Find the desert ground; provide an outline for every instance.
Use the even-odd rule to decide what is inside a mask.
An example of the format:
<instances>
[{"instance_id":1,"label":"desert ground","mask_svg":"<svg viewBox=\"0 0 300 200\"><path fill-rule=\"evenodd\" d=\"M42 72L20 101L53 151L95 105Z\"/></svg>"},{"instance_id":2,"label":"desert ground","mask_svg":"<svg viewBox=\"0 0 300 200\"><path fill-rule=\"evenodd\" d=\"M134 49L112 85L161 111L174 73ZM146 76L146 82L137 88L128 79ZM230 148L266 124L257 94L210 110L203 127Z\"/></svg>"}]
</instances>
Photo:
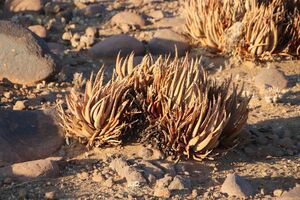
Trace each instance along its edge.
<instances>
[{"instance_id":1,"label":"desert ground","mask_svg":"<svg viewBox=\"0 0 300 200\"><path fill-rule=\"evenodd\" d=\"M19 84L6 79L0 80L0 110L36 110L56 108L58 104L66 105L65 97L74 87L82 91L86 81L92 72L97 72L103 65L107 82L114 71L116 57L114 50L108 50L122 44L121 38L115 38L93 51L97 56L90 56L90 50L96 44L114 35L123 34L137 39L140 43L128 42L124 44L137 51L134 62L139 63L144 55L152 52L154 60L160 55L174 52L167 41L177 41L178 50L183 52L189 49L189 58L201 58L201 64L211 77L221 81L231 76L235 83L244 84L245 93L252 95L249 105L249 116L246 124L243 128L239 144L225 154L205 159L199 162L191 160L181 160L177 162L166 156L150 144L146 145L133 142L118 147L98 148L89 149L75 140L67 141L55 152L47 157L60 157L58 175L54 177L38 178L23 181L0 177L0 199L244 199L288 199L284 194L300 185L300 60L294 57L288 56L266 60L244 60L234 56L224 56L211 53L200 47L190 47L187 40L178 36L184 34L184 22L183 1L173 0L76 0L53 0L41 6L38 11L20 12L8 12L3 5L0 20L9 20L27 27L40 24L44 29L35 29L37 35L44 34L43 38L55 54L61 68L59 73L52 77L34 84ZM237 174L250 184L251 195L244 197L237 194L233 196L220 190L228 174ZM128 176L112 165L115 161L125 162L144 177L146 181L138 186L130 186ZM286 80L286 85L279 89L265 89L260 80L269 80L280 85L282 80ZM270 68L282 71L283 75L261 72ZM133 16L113 16L124 11L137 14ZM157 40L160 31L168 31L161 33L163 40ZM296 192L299 200L300 193L299 188ZM8 163L0 163L4 168ZM139 44L145 48L141 51ZM295 195L291 199L298 199Z\"/></svg>"}]
</instances>

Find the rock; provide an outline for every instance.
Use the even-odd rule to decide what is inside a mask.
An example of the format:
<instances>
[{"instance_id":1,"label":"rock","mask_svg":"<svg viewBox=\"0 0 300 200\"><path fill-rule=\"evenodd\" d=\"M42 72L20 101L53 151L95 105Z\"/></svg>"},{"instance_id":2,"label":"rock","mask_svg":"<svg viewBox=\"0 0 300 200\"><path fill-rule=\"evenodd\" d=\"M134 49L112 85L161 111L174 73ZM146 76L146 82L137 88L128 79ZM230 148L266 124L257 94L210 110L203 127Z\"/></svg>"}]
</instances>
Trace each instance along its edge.
<instances>
[{"instance_id":1,"label":"rock","mask_svg":"<svg viewBox=\"0 0 300 200\"><path fill-rule=\"evenodd\" d=\"M225 193L231 196L243 197L242 198L248 197L251 195L253 195L253 189L251 185L243 178L236 174L228 174L227 177L222 185L221 190L222 193Z\"/></svg>"},{"instance_id":2,"label":"rock","mask_svg":"<svg viewBox=\"0 0 300 200\"><path fill-rule=\"evenodd\" d=\"M295 187L289 191L283 194L279 199L282 200L300 200L300 185L296 185L296 187Z\"/></svg>"},{"instance_id":3,"label":"rock","mask_svg":"<svg viewBox=\"0 0 300 200\"><path fill-rule=\"evenodd\" d=\"M105 180L103 176L104 175L98 174L94 174L92 178L93 181L96 182L101 183Z\"/></svg>"},{"instance_id":4,"label":"rock","mask_svg":"<svg viewBox=\"0 0 300 200\"><path fill-rule=\"evenodd\" d=\"M191 181L188 179L186 179L180 176L175 176L171 183L169 184L168 189L171 190L191 190Z\"/></svg>"},{"instance_id":5,"label":"rock","mask_svg":"<svg viewBox=\"0 0 300 200\"><path fill-rule=\"evenodd\" d=\"M163 167L163 168L165 171L166 172L172 176L175 176L176 175L176 171L174 165L172 163L166 162L168 163L160 163L160 166Z\"/></svg>"},{"instance_id":6,"label":"rock","mask_svg":"<svg viewBox=\"0 0 300 200\"><path fill-rule=\"evenodd\" d=\"M34 25L30 26L27 28L41 38L44 38L42 39L46 38L47 34L47 32L46 28L40 25Z\"/></svg>"},{"instance_id":7,"label":"rock","mask_svg":"<svg viewBox=\"0 0 300 200\"><path fill-rule=\"evenodd\" d=\"M127 11L123 11L118 13L111 18L111 22L114 26L115 25L119 26L123 24L134 26L137 27L141 27L145 25L145 20L139 15L138 14Z\"/></svg>"},{"instance_id":8,"label":"rock","mask_svg":"<svg viewBox=\"0 0 300 200\"><path fill-rule=\"evenodd\" d=\"M106 12L106 9L104 5L100 4L91 4L86 7L79 10L79 14L82 15L86 16L87 17L98 17L102 15Z\"/></svg>"},{"instance_id":9,"label":"rock","mask_svg":"<svg viewBox=\"0 0 300 200\"><path fill-rule=\"evenodd\" d=\"M165 175L164 174L163 170L158 167L150 162L143 160L142 159L139 163L139 166L143 169L144 173L148 175L151 174L155 176L157 178L161 178Z\"/></svg>"},{"instance_id":10,"label":"rock","mask_svg":"<svg viewBox=\"0 0 300 200\"><path fill-rule=\"evenodd\" d=\"M262 69L255 77L255 85L262 91L270 89L275 89L281 90L287 87L288 82L284 74L280 71L276 69L272 68L268 69Z\"/></svg>"},{"instance_id":11,"label":"rock","mask_svg":"<svg viewBox=\"0 0 300 200\"><path fill-rule=\"evenodd\" d=\"M1 45L0 54L0 79L6 78L15 83L22 84L32 84L45 79L55 74L59 70L56 64L55 60L46 43L30 31L24 28L19 25L6 21L0 21L0 41Z\"/></svg>"},{"instance_id":12,"label":"rock","mask_svg":"<svg viewBox=\"0 0 300 200\"><path fill-rule=\"evenodd\" d=\"M176 33L171 30L166 29L164 30L159 30L154 34L153 39L150 40L149 43L150 52L155 55L166 54L170 54L174 56L175 54L176 48L177 50L178 56L182 56L187 52L190 50L190 46L188 42L183 36Z\"/></svg>"},{"instance_id":13,"label":"rock","mask_svg":"<svg viewBox=\"0 0 300 200\"><path fill-rule=\"evenodd\" d=\"M65 48L64 45L60 44L61 43L48 42L47 44L51 52L58 55L63 55L64 53Z\"/></svg>"},{"instance_id":14,"label":"rock","mask_svg":"<svg viewBox=\"0 0 300 200\"><path fill-rule=\"evenodd\" d=\"M170 29L180 34L185 32L185 23L186 23L184 18L175 17L171 18L164 18L154 24L156 28L157 27L161 29L163 28L166 29Z\"/></svg>"},{"instance_id":15,"label":"rock","mask_svg":"<svg viewBox=\"0 0 300 200\"><path fill-rule=\"evenodd\" d=\"M88 37L93 37L94 38L96 36L97 32L97 28L95 27L87 27L85 31L85 35Z\"/></svg>"},{"instance_id":16,"label":"rock","mask_svg":"<svg viewBox=\"0 0 300 200\"><path fill-rule=\"evenodd\" d=\"M68 40L69 42L72 38L73 37L71 32L69 31L65 32L64 32L62 36L63 41L64 40Z\"/></svg>"},{"instance_id":17,"label":"rock","mask_svg":"<svg viewBox=\"0 0 300 200\"><path fill-rule=\"evenodd\" d=\"M153 151L151 149L147 148L140 148L142 149L138 152L138 156L142 158L147 160L147 159L151 158L152 154L153 156Z\"/></svg>"},{"instance_id":18,"label":"rock","mask_svg":"<svg viewBox=\"0 0 300 200\"><path fill-rule=\"evenodd\" d=\"M21 181L26 181L35 179L50 178L58 177L59 173L59 167L57 162L62 158L48 158L46 159L36 160L13 164L5 167L0 168L0 177L10 177L16 180Z\"/></svg>"},{"instance_id":19,"label":"rock","mask_svg":"<svg viewBox=\"0 0 300 200\"><path fill-rule=\"evenodd\" d=\"M53 191L49 191L51 192L46 192L45 195L45 199L55 199L55 192Z\"/></svg>"},{"instance_id":20,"label":"rock","mask_svg":"<svg viewBox=\"0 0 300 200\"><path fill-rule=\"evenodd\" d=\"M106 181L105 179L104 186L105 186L109 188L110 188L114 185L114 181L112 177L108 178Z\"/></svg>"},{"instance_id":21,"label":"rock","mask_svg":"<svg viewBox=\"0 0 300 200\"><path fill-rule=\"evenodd\" d=\"M27 197L27 191L23 188L18 191L18 195L19 199L26 199Z\"/></svg>"},{"instance_id":22,"label":"rock","mask_svg":"<svg viewBox=\"0 0 300 200\"><path fill-rule=\"evenodd\" d=\"M63 144L64 140L63 134L57 121L58 117L56 115L55 110L50 110L20 111L4 110L0 110L0 160L5 163L10 163L21 162L43 158L47 157L54 152Z\"/></svg>"},{"instance_id":23,"label":"rock","mask_svg":"<svg viewBox=\"0 0 300 200\"><path fill-rule=\"evenodd\" d=\"M78 173L77 176L80 180L84 180L83 181L88 179L89 178L89 174L86 172L80 172L82 173Z\"/></svg>"},{"instance_id":24,"label":"rock","mask_svg":"<svg viewBox=\"0 0 300 200\"><path fill-rule=\"evenodd\" d=\"M33 11L40 11L43 7L45 1L43 0L7 0L5 3L5 7L8 11L12 12L16 12Z\"/></svg>"},{"instance_id":25,"label":"rock","mask_svg":"<svg viewBox=\"0 0 300 200\"><path fill-rule=\"evenodd\" d=\"M26 107L24 101L17 101L13 107L13 110L24 110Z\"/></svg>"},{"instance_id":26,"label":"rock","mask_svg":"<svg viewBox=\"0 0 300 200\"><path fill-rule=\"evenodd\" d=\"M122 158L117 158L113 160L112 161L109 166L109 167L118 173L118 174L121 178L125 178L129 187L139 187L145 184L146 182L146 180L142 175L135 167L129 166L126 160Z\"/></svg>"},{"instance_id":27,"label":"rock","mask_svg":"<svg viewBox=\"0 0 300 200\"><path fill-rule=\"evenodd\" d=\"M169 189L168 188L168 187L172 180L172 177L168 175L165 176L165 177L158 180L156 182L154 189L154 196L164 198L169 198L171 195L171 193Z\"/></svg>"},{"instance_id":28,"label":"rock","mask_svg":"<svg viewBox=\"0 0 300 200\"><path fill-rule=\"evenodd\" d=\"M282 195L283 191L282 189L277 189L273 191L273 195L276 197L280 197Z\"/></svg>"},{"instance_id":29,"label":"rock","mask_svg":"<svg viewBox=\"0 0 300 200\"><path fill-rule=\"evenodd\" d=\"M147 14L148 16L156 20L162 19L164 16L163 12L160 10L156 10L154 11L153 11Z\"/></svg>"},{"instance_id":30,"label":"rock","mask_svg":"<svg viewBox=\"0 0 300 200\"><path fill-rule=\"evenodd\" d=\"M154 191L154 196L162 198L170 198L171 194L170 190L167 188L155 188Z\"/></svg>"},{"instance_id":31,"label":"rock","mask_svg":"<svg viewBox=\"0 0 300 200\"><path fill-rule=\"evenodd\" d=\"M130 54L130 53L134 52L136 56L143 55L144 53L144 47L142 43L136 39L130 36L121 34L122 35L115 35L105 39L102 41L96 44L91 48L89 50L90 55L95 58L115 58L118 54L120 51L121 56L125 56Z\"/></svg>"}]
</instances>

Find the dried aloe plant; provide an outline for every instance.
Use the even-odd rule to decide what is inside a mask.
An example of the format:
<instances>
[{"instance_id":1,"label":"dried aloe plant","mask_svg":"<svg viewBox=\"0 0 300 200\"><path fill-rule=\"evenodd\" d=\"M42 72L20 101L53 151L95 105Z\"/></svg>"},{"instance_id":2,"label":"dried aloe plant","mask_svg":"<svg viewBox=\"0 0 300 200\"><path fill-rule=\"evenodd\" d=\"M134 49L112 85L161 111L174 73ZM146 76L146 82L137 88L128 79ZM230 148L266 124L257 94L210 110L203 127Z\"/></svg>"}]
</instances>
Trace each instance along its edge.
<instances>
[{"instance_id":1,"label":"dried aloe plant","mask_svg":"<svg viewBox=\"0 0 300 200\"><path fill-rule=\"evenodd\" d=\"M186 28L187 35L190 39L192 44L207 47L211 49L223 52L226 48L224 35L229 28L244 15L245 9L243 1L241 0L233 1L235 0L226 0L222 1L218 0L190 0L186 3L186 7L185 9L187 17Z\"/></svg>"},{"instance_id":2,"label":"dried aloe plant","mask_svg":"<svg viewBox=\"0 0 300 200\"><path fill-rule=\"evenodd\" d=\"M294 40L296 38L292 38L291 32L293 28L288 20L291 18L283 0L274 0L268 4L263 3L259 5L253 6L246 14L244 19L244 23L247 24L245 39L246 48L247 53L254 57L258 56L262 57L276 53L281 53L287 46L290 40Z\"/></svg>"},{"instance_id":3,"label":"dried aloe plant","mask_svg":"<svg viewBox=\"0 0 300 200\"><path fill-rule=\"evenodd\" d=\"M128 98L128 94L131 84L127 79L117 80L111 80L108 84L103 84L103 70L100 70L94 81L91 74L90 81L87 81L84 95L80 94L74 90L70 94L66 99L68 110L64 111L60 106L60 111L62 120L62 124L65 129L67 137L73 137L79 139L80 142L87 144L87 146L94 146L98 147L106 145L116 145L120 144L124 131L130 124L125 113L127 112L130 105L130 99Z\"/></svg>"},{"instance_id":4,"label":"dried aloe plant","mask_svg":"<svg viewBox=\"0 0 300 200\"><path fill-rule=\"evenodd\" d=\"M200 65L199 60L189 61L188 56L182 59L175 58L173 59L160 57L155 61L149 56L145 56L141 63L134 67L133 60L133 54L126 58L117 57L116 68L116 75L108 84L103 84L103 71L101 70L93 81L92 77L87 83L85 92L83 96L73 91L67 99L68 110L64 111L61 107L61 117L68 137L74 137L90 146L117 145L121 143L124 132L134 121L130 114L134 108L139 108L138 112L143 112L148 118L141 118L142 123L150 126L141 135L145 142L157 137L158 146L165 152L181 157L192 158L200 161L216 148L226 150L236 145L238 141L240 131L246 122L248 114L247 106L250 98L241 94L243 90L232 84L230 78L220 85L208 78L206 73ZM136 107L132 106L133 102L140 105Z\"/></svg>"},{"instance_id":5,"label":"dried aloe plant","mask_svg":"<svg viewBox=\"0 0 300 200\"><path fill-rule=\"evenodd\" d=\"M215 50L221 53L238 52L248 58L260 58L269 57L273 55L299 55L299 12L300 0L270 0L266 1L260 0L240 0L236 1L230 0L214 0L210 1L206 0L189 0L186 7L187 18L186 27L187 36L190 38L192 45L207 47Z\"/></svg>"},{"instance_id":6,"label":"dried aloe plant","mask_svg":"<svg viewBox=\"0 0 300 200\"><path fill-rule=\"evenodd\" d=\"M148 115L150 129L144 139L156 138L162 151L179 156L184 156L198 160L205 158L215 148L227 149L232 147L237 144L237 139L241 129L246 122L248 114L247 107L250 97L242 97L241 91L235 85L230 89L230 80L226 80L222 85L218 86L215 82L208 79L207 75L199 65L199 60L189 62L187 56L183 59L172 59L160 57L154 62L142 62L133 72L128 75L139 81L138 77L147 75L149 84L138 84L144 86L137 89L142 93L143 97L141 103L145 113ZM124 67L120 76L122 77L123 72L130 71L131 67L126 67L126 61L118 65Z\"/></svg>"}]
</instances>

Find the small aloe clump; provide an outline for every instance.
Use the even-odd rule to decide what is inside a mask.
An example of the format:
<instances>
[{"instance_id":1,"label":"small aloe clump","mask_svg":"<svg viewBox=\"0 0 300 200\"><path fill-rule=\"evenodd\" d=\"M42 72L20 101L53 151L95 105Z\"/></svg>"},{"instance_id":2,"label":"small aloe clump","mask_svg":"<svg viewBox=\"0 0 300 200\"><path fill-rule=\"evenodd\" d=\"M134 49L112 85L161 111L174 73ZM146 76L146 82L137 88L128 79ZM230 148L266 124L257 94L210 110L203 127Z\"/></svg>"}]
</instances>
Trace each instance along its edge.
<instances>
[{"instance_id":1,"label":"small aloe clump","mask_svg":"<svg viewBox=\"0 0 300 200\"><path fill-rule=\"evenodd\" d=\"M105 84L103 82L103 70L100 70L94 81L92 74L90 80L87 81L84 94L80 94L73 89L70 94L66 99L68 110L64 111L60 106L60 114L62 121L62 125L66 132L67 137L77 138L81 142L87 144L87 146L94 146L99 147L107 145L116 145L121 144L124 131L130 124L125 113L128 111L130 104L130 100L128 96L128 93L130 89L130 84L127 79L117 80L113 79L109 83Z\"/></svg>"}]
</instances>

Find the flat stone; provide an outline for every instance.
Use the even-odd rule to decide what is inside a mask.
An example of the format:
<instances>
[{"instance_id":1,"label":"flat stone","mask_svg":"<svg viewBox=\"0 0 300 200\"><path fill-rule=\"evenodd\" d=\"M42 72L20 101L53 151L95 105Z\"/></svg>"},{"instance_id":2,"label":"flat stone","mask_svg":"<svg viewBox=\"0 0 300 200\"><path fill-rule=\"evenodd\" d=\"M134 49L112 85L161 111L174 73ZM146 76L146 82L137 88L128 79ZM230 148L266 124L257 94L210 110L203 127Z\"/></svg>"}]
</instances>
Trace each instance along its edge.
<instances>
[{"instance_id":1,"label":"flat stone","mask_svg":"<svg viewBox=\"0 0 300 200\"><path fill-rule=\"evenodd\" d=\"M177 48L177 50L178 56L182 56L191 49L187 39L185 38L181 35L171 30L167 29L162 29L164 30L159 30L154 34L153 39L150 40L148 44L150 49L150 52L155 55L166 54L170 54L174 56Z\"/></svg>"},{"instance_id":2,"label":"flat stone","mask_svg":"<svg viewBox=\"0 0 300 200\"><path fill-rule=\"evenodd\" d=\"M288 82L283 72L273 68L268 68L270 69L262 69L255 77L255 84L258 88L262 90L275 89L281 90L287 87Z\"/></svg>"},{"instance_id":3,"label":"flat stone","mask_svg":"<svg viewBox=\"0 0 300 200\"><path fill-rule=\"evenodd\" d=\"M43 8L45 0L8 0L5 2L5 6L8 11L13 12L18 12L35 11L39 11Z\"/></svg>"},{"instance_id":4,"label":"flat stone","mask_svg":"<svg viewBox=\"0 0 300 200\"><path fill-rule=\"evenodd\" d=\"M164 17L164 13L160 10L156 10L154 11L153 11L147 14L148 16L156 20L162 19Z\"/></svg>"},{"instance_id":5,"label":"flat stone","mask_svg":"<svg viewBox=\"0 0 300 200\"><path fill-rule=\"evenodd\" d=\"M178 17L174 17L170 18L164 18L154 24L155 27L162 29L170 29L180 34L185 32L185 23L186 23L184 18Z\"/></svg>"},{"instance_id":6,"label":"flat stone","mask_svg":"<svg viewBox=\"0 0 300 200\"><path fill-rule=\"evenodd\" d=\"M283 200L300 200L300 185L298 185L289 191L285 193L283 193L283 195L278 199Z\"/></svg>"},{"instance_id":7,"label":"flat stone","mask_svg":"<svg viewBox=\"0 0 300 200\"><path fill-rule=\"evenodd\" d=\"M53 55L50 51L46 43L41 39L27 29L21 26L8 21L0 21L0 79L6 78L14 83L23 84L33 84L39 81L44 80L58 72L59 68Z\"/></svg>"},{"instance_id":8,"label":"flat stone","mask_svg":"<svg viewBox=\"0 0 300 200\"><path fill-rule=\"evenodd\" d=\"M24 162L20 163L16 163L11 165L0 168L0 177L9 177L13 179L13 180L24 181L35 179L49 178L53 178L58 176L59 174L59 170L58 161L62 159L61 158L57 158L53 157L55 158L50 158L38 160Z\"/></svg>"},{"instance_id":9,"label":"flat stone","mask_svg":"<svg viewBox=\"0 0 300 200\"><path fill-rule=\"evenodd\" d=\"M47 31L45 27L41 25L31 25L33 26L29 26L28 29L33 32L38 36L41 38L43 38L43 39L47 37Z\"/></svg>"},{"instance_id":10,"label":"flat stone","mask_svg":"<svg viewBox=\"0 0 300 200\"><path fill-rule=\"evenodd\" d=\"M221 190L222 193L225 193L229 195L230 196L235 196L243 198L250 197L248 196L253 195L253 189L251 185L243 178L236 174L228 174L227 177L222 185Z\"/></svg>"},{"instance_id":11,"label":"flat stone","mask_svg":"<svg viewBox=\"0 0 300 200\"><path fill-rule=\"evenodd\" d=\"M0 110L0 162L9 163L13 163L26 161L38 159L47 157L53 153L60 148L64 141L63 133L59 126L57 121L54 121L58 118L56 115L54 110L48 110L22 111L4 110Z\"/></svg>"},{"instance_id":12,"label":"flat stone","mask_svg":"<svg viewBox=\"0 0 300 200\"><path fill-rule=\"evenodd\" d=\"M136 39L130 36L122 34L119 35L115 35L105 39L102 41L96 44L91 48L89 50L90 55L94 58L114 58L118 55L119 51L121 56L126 56L133 52L134 52L136 56L143 55L144 53L144 47L142 43Z\"/></svg>"},{"instance_id":13,"label":"flat stone","mask_svg":"<svg viewBox=\"0 0 300 200\"><path fill-rule=\"evenodd\" d=\"M141 27L145 25L145 20L139 15L135 13L127 11L123 11L118 13L111 18L111 22L113 25L117 25L119 26L123 24L136 26L137 27Z\"/></svg>"},{"instance_id":14,"label":"flat stone","mask_svg":"<svg viewBox=\"0 0 300 200\"><path fill-rule=\"evenodd\" d=\"M102 15L106 12L106 9L104 5L100 4L91 4L84 8L80 9L78 13L81 15L83 15L87 17L98 17Z\"/></svg>"}]
</instances>

